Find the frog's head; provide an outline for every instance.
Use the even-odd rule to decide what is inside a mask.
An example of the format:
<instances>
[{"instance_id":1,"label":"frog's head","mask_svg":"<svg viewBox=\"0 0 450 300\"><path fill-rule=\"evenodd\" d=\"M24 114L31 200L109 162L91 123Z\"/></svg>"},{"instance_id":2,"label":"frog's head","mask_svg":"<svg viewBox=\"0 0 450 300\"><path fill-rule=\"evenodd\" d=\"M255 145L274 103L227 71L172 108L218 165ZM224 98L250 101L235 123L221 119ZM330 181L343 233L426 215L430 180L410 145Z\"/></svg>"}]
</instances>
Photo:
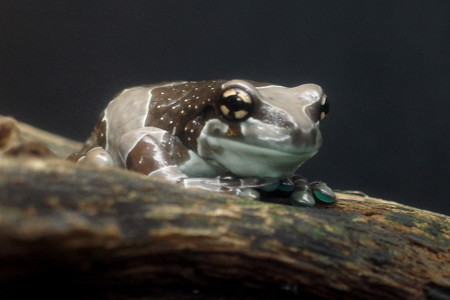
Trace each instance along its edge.
<instances>
[{"instance_id":1,"label":"frog's head","mask_svg":"<svg viewBox=\"0 0 450 300\"><path fill-rule=\"evenodd\" d=\"M232 80L221 84L220 98L215 102L214 117L206 121L198 139L198 154L204 158L215 162L232 173L239 176L276 177L285 177L291 175L304 162L317 153L322 141L318 123L327 115L328 105L325 95L320 86L313 84L305 84L291 88L245 81L241 80Z\"/></svg>"}]
</instances>

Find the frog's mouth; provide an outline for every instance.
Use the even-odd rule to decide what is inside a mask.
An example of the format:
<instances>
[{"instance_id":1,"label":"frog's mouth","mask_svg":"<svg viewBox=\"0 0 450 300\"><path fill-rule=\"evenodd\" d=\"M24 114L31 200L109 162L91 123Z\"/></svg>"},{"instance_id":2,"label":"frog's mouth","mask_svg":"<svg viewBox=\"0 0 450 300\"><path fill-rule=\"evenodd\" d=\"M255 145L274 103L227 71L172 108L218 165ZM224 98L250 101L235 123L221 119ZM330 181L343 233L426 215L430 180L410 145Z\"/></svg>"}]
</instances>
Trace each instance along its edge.
<instances>
[{"instance_id":1,"label":"frog's mouth","mask_svg":"<svg viewBox=\"0 0 450 300\"><path fill-rule=\"evenodd\" d=\"M316 154L321 144L321 136L319 131L311 127L306 133L296 128L284 128L274 126L250 119L240 125L240 135L229 135L229 126L218 119L211 119L206 123L197 140L197 153L204 159L239 176L246 177L285 177L293 174L301 164Z\"/></svg>"},{"instance_id":2,"label":"frog's mouth","mask_svg":"<svg viewBox=\"0 0 450 300\"><path fill-rule=\"evenodd\" d=\"M199 153L203 158L214 161L222 167L239 176L246 177L285 177L293 174L301 164L316 154L319 148L299 149L278 149L251 144L245 141L239 140L234 140L222 137L212 136L207 136L199 145Z\"/></svg>"}]
</instances>

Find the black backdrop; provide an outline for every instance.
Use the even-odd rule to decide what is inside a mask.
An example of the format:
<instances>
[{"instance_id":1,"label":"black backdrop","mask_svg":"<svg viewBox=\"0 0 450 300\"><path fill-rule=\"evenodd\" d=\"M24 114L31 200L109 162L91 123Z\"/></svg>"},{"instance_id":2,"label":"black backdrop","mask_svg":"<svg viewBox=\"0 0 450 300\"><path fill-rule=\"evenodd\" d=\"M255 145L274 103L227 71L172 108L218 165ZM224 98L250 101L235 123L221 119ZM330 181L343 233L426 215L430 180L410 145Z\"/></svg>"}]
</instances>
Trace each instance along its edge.
<instances>
[{"instance_id":1,"label":"black backdrop","mask_svg":"<svg viewBox=\"0 0 450 300\"><path fill-rule=\"evenodd\" d=\"M325 142L319 154L304 165L302 173L311 179L322 179L335 188L364 190L368 194L450 214L449 160L450 28L450 1L348 1L244 1L169 0L151 1L94 1L0 0L0 113L12 115L25 122L79 140L87 137L100 112L113 95L125 87L167 80L188 80L244 78L286 85L314 82L324 86L332 105L330 117L324 121L322 126Z\"/></svg>"}]
</instances>

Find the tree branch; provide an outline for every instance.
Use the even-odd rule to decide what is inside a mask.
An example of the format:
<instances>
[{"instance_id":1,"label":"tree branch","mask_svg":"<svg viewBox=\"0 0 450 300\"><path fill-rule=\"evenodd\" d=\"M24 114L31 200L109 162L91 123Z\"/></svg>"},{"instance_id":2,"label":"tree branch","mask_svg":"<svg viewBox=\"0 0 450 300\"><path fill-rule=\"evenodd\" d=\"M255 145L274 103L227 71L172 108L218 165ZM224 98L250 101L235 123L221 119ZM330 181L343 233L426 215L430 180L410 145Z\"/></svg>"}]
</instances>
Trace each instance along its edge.
<instances>
[{"instance_id":1,"label":"tree branch","mask_svg":"<svg viewBox=\"0 0 450 300\"><path fill-rule=\"evenodd\" d=\"M450 217L380 199L339 193L336 205L312 208L301 208L267 202L231 197L216 193L185 189L121 169L79 166L54 157L44 150L29 152L30 140L21 138L13 121L0 118L0 219L0 287L7 293L18 295L27 284L51 292L55 285L62 285L74 298L116 298L203 299L267 299L282 295L287 299L308 296L312 297L360 299L450 299ZM71 142L69 146L59 146L59 155L64 156L80 144ZM51 137L45 141L53 150L60 138ZM32 139L42 140L42 136L31 134Z\"/></svg>"}]
</instances>

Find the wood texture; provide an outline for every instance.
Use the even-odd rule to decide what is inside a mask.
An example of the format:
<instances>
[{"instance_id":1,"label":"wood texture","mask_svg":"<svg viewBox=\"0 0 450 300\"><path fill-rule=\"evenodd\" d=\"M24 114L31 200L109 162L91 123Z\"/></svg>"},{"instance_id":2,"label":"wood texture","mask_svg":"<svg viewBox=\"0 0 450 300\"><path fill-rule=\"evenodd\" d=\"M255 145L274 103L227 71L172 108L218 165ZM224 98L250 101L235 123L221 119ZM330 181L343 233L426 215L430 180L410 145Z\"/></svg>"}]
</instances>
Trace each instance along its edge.
<instances>
[{"instance_id":1,"label":"wood texture","mask_svg":"<svg viewBox=\"0 0 450 300\"><path fill-rule=\"evenodd\" d=\"M370 299L450 299L450 217L375 198L339 193L336 205L308 208L297 208L282 204L283 200L275 198L263 202L195 190L188 190L120 169L79 166L54 157L45 151L29 153L10 149L27 149L30 140L18 142L18 133L11 134L0 120L0 144L4 140L0 161L0 286L4 295L19 295L30 287L45 295L55 292L55 287L64 288L66 294L74 298L105 299L271 299L281 296L285 299L309 298Z\"/></svg>"}]
</instances>

